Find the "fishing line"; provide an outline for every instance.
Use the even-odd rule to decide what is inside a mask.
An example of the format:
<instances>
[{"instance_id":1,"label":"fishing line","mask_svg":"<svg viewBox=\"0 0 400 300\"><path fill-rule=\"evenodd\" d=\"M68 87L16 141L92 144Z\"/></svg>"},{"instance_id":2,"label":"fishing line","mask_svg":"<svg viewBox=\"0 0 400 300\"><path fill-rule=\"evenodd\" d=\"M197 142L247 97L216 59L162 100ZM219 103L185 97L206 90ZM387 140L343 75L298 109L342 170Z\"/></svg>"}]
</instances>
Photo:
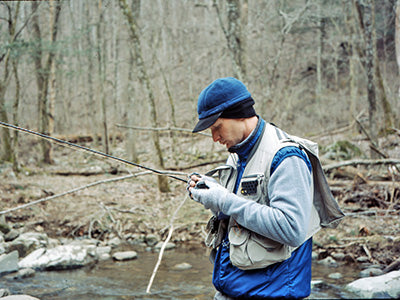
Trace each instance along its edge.
<instances>
[{"instance_id":1,"label":"fishing line","mask_svg":"<svg viewBox=\"0 0 400 300\"><path fill-rule=\"evenodd\" d=\"M27 129L11 124L0 121L0 126L22 132L37 136L39 137L58 144L64 146L84 151L89 152L96 155L118 161L125 164L141 168L152 172L160 175L164 175L176 180L178 180L186 183L188 179L185 179L169 174L166 172L147 167L140 164L136 163L117 157L95 150L79 145L60 139L46 135L42 133L36 132L32 130Z\"/></svg>"}]
</instances>

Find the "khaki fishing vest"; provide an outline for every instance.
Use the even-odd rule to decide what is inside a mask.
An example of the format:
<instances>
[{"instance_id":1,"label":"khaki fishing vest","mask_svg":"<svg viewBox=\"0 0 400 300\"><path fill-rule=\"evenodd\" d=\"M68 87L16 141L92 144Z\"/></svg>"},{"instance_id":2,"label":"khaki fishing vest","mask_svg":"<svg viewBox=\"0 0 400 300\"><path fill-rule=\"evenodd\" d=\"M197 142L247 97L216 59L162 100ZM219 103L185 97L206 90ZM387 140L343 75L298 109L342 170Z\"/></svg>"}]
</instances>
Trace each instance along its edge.
<instances>
[{"instance_id":1,"label":"khaki fishing vest","mask_svg":"<svg viewBox=\"0 0 400 300\"><path fill-rule=\"evenodd\" d=\"M237 193L241 197L269 206L268 191L268 185L272 160L277 152L284 147L291 146L298 147L307 154L312 166L312 187L313 203L311 215L307 230L307 235L305 241L313 235L323 227L336 227L344 216L330 190L318 157L318 145L308 140L289 135L275 126L267 123L261 137L253 148L241 179ZM214 249L211 253L211 260L228 231L230 247L230 259L233 265L241 269L254 269L263 268L280 261L286 260L296 248L283 244L246 229L237 223L232 216L228 221L218 221L216 217L212 217L209 222L207 228L209 233L206 239L206 245ZM235 153L228 158L226 165L217 168L207 173L208 177L218 172L220 183L230 191L234 190L236 179L238 174L236 166L238 158Z\"/></svg>"}]
</instances>

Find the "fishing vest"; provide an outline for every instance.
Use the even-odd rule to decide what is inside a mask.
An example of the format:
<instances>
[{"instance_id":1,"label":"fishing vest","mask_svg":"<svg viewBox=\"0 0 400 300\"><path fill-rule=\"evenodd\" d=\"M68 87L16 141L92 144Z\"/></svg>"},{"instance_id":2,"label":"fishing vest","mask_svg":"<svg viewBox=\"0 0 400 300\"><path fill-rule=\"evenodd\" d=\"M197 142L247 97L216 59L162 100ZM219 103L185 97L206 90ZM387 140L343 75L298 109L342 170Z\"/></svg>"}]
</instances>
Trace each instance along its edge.
<instances>
[{"instance_id":1,"label":"fishing vest","mask_svg":"<svg viewBox=\"0 0 400 300\"><path fill-rule=\"evenodd\" d=\"M290 135L273 125L267 123L263 132L251 152L237 191L238 195L246 199L269 206L268 185L272 160L277 152L284 147L291 146L298 147L307 154L312 166L312 182L311 186L313 198L313 204L305 241L313 235L323 227L335 228L344 216L330 190L320 162L318 156L318 145L311 141ZM230 245L229 253L232 264L243 270L264 268L273 264L287 259L296 248L283 244L251 231L238 224L232 216L227 220L220 220L216 217L212 217L207 225L208 235L206 239L206 246L213 248L210 258L212 262L216 251L227 233ZM236 165L238 160L237 154L233 154L228 159L226 165L217 168L205 174L211 176L217 173L221 184L231 192L234 190L238 174Z\"/></svg>"}]
</instances>

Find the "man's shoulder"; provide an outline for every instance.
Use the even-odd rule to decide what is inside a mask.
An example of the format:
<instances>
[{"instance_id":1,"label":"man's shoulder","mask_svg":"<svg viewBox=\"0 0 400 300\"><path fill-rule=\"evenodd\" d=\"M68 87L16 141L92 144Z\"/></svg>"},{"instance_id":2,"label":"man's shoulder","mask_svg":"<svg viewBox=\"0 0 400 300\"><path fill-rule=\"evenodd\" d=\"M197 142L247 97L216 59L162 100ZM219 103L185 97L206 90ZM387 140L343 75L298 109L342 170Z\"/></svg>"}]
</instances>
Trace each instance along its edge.
<instances>
[{"instance_id":1,"label":"man's shoulder","mask_svg":"<svg viewBox=\"0 0 400 300\"><path fill-rule=\"evenodd\" d=\"M292 156L298 157L303 160L306 164L309 170L311 171L311 163L308 157L305 152L298 147L296 146L291 145L289 146L285 146L278 150L273 159L271 165L271 175L283 160L289 157L294 157Z\"/></svg>"}]
</instances>

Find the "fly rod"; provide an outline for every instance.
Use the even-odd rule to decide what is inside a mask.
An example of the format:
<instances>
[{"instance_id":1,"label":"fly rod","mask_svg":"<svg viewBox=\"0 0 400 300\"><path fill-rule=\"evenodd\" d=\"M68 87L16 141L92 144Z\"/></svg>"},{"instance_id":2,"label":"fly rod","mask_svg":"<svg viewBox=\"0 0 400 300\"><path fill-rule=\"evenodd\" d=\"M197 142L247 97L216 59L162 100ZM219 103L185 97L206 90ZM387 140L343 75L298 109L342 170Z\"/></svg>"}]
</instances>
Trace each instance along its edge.
<instances>
[{"instance_id":1,"label":"fly rod","mask_svg":"<svg viewBox=\"0 0 400 300\"><path fill-rule=\"evenodd\" d=\"M95 150L76 144L60 139L46 135L42 133L36 132L32 130L27 129L11 124L0 121L0 126L22 132L37 136L52 142L59 144L63 146L70 147L80 150L84 151L89 152L96 155L118 161L125 164L141 168L150 171L159 175L164 175L176 180L178 180L186 183L188 181L184 179L170 174L168 174L165 172L148 167L117 157Z\"/></svg>"}]
</instances>

